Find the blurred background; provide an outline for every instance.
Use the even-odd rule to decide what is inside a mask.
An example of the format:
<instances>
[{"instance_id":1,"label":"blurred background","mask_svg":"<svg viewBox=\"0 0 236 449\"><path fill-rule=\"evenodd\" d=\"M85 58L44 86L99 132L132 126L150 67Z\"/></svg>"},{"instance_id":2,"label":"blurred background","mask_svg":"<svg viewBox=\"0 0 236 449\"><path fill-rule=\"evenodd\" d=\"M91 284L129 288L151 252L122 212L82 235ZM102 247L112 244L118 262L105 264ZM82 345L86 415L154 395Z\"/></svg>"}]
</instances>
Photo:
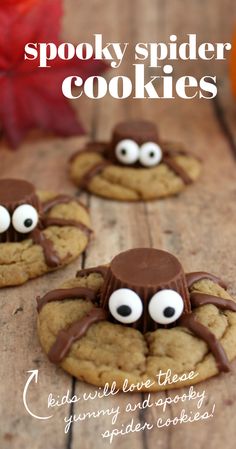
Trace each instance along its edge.
<instances>
[{"instance_id":1,"label":"blurred background","mask_svg":"<svg viewBox=\"0 0 236 449\"><path fill-rule=\"evenodd\" d=\"M193 75L199 78L205 75L216 76L219 94L216 100L216 108L218 115L232 117L235 112L233 100L233 90L236 96L236 2L232 0L210 0L206 2L191 0L135 0L131 2L124 0L113 0L108 2L101 0L3 0L0 4L0 30L2 31L0 39L0 91L1 95L0 116L0 126L2 130L2 138L6 137L11 147L18 147L30 130L35 128L65 136L80 134L83 128L91 135L91 125L82 113L79 124L61 93L61 83L64 78L72 74L82 74L83 78L104 72L103 64L92 61L82 62L77 60L71 61L54 61L51 69L38 69L36 61L23 61L23 49L26 42L71 42L75 44L82 42L94 42L93 33L102 34L104 42L129 42L129 48L120 69L106 71L107 78L121 74L128 76L133 79L134 46L138 42L169 42L170 34L177 34L178 43L185 42L188 34L196 34L198 44L205 42L230 42L233 46L232 52L227 52L227 60L174 61L174 78L184 75ZM70 102L78 114L93 103L92 109L104 103L86 99L84 95L81 99ZM120 108L136 108L137 100L128 99L121 102ZM156 69L149 69L148 76L158 74ZM113 108L117 100L107 99ZM157 114L160 101L154 100L156 104ZM223 110L227 102L227 112Z\"/></svg>"},{"instance_id":2,"label":"blurred background","mask_svg":"<svg viewBox=\"0 0 236 449\"><path fill-rule=\"evenodd\" d=\"M103 0L90 0L86 2L77 0L64 0L65 15L63 22L63 38L72 41L91 39L91 33L102 33L105 41L113 41L130 42L130 46L140 41L148 42L167 41L170 34L176 34L180 43L184 41L187 33L196 34L199 42L232 42L233 36L236 32L236 4L234 0L227 0L223 2L219 0L198 1L192 0L136 0L132 1L114 0L107 2ZM195 62L186 63L186 71L192 74L203 71L204 64L221 78L228 76L228 62L210 61L210 68L208 62L201 62L200 66Z\"/></svg>"}]
</instances>

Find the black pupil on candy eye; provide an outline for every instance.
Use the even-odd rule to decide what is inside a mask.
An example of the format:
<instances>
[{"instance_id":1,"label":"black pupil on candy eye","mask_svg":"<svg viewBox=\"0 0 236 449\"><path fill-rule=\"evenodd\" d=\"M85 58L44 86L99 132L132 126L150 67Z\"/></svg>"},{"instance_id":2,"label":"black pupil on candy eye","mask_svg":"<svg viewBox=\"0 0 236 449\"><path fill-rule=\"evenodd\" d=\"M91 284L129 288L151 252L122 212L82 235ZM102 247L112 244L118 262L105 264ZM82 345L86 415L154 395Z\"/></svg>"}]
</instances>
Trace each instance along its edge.
<instances>
[{"instance_id":1,"label":"black pupil on candy eye","mask_svg":"<svg viewBox=\"0 0 236 449\"><path fill-rule=\"evenodd\" d=\"M122 316L124 317L129 316L132 312L131 308L127 305L122 305L117 308L117 313Z\"/></svg>"},{"instance_id":2,"label":"black pupil on candy eye","mask_svg":"<svg viewBox=\"0 0 236 449\"><path fill-rule=\"evenodd\" d=\"M125 148L123 148L121 149L121 153L124 157L127 153L127 152Z\"/></svg>"},{"instance_id":3,"label":"black pupil on candy eye","mask_svg":"<svg viewBox=\"0 0 236 449\"><path fill-rule=\"evenodd\" d=\"M154 151L151 151L149 154L149 155L152 159L155 155Z\"/></svg>"},{"instance_id":4,"label":"black pupil on candy eye","mask_svg":"<svg viewBox=\"0 0 236 449\"><path fill-rule=\"evenodd\" d=\"M33 220L29 218L24 221L24 226L27 228L31 227L33 223Z\"/></svg>"},{"instance_id":5,"label":"black pupil on candy eye","mask_svg":"<svg viewBox=\"0 0 236 449\"><path fill-rule=\"evenodd\" d=\"M167 318L172 318L170 317L174 316L175 312L175 309L172 307L166 307L163 312L163 315Z\"/></svg>"}]
</instances>

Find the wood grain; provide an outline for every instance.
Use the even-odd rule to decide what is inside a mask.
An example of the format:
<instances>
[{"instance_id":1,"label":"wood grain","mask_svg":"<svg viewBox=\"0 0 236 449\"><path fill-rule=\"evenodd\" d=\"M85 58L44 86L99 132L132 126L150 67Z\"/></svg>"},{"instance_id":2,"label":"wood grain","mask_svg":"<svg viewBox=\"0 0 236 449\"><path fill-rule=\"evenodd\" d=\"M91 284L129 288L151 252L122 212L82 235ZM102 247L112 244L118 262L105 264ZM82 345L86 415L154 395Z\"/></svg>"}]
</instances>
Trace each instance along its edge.
<instances>
[{"instance_id":1,"label":"wood grain","mask_svg":"<svg viewBox=\"0 0 236 449\"><path fill-rule=\"evenodd\" d=\"M4 449L77 449L81 447L85 449L109 447L123 449L134 446L138 449L190 449L199 449L206 446L210 449L233 448L236 440L235 427L235 378L236 362L231 373L217 377L196 387L198 391L206 389L208 405L217 404L213 420L160 429L115 438L111 446L99 436L107 428L111 428L110 419L93 420L73 425L71 431L65 436L63 418L73 413L85 412L89 409L79 403L72 407L66 406L59 410L51 420L43 422L31 418L23 407L22 394L29 370L39 369L39 380L37 385L31 385L29 393L29 403L33 412L40 415L48 414L47 399L49 392L59 395L64 395L68 389L72 395L96 390L92 387L74 380L48 362L40 348L36 332L35 296L55 287L64 280L73 276L80 266L94 266L101 263L106 263L119 251L137 246L151 246L167 249L179 257L187 271L204 270L222 274L229 284L229 291L236 296L235 270L236 260L235 244L236 198L235 178L236 174L234 155L236 140L236 121L235 106L226 81L227 65L223 63L210 65L222 82L216 102L199 100L149 101L134 100L116 101L108 97L96 102L84 98L72 104L80 115L90 136L104 139L109 138L111 127L119 120L138 117L154 120L158 124L161 138L184 142L187 148L203 159L203 173L200 180L184 192L181 196L147 204L122 204L83 195L83 200L89 204L96 235L85 255L65 269L30 282L24 286L0 291L1 309L0 322L2 333L0 377L1 417L0 447ZM210 0L206 3L184 0L180 2L157 0L115 1L93 0L87 1L65 0L64 38L76 42L90 40L93 33L102 33L105 41L131 42L165 40L169 34L175 33L183 40L186 33L197 33L202 41L229 41L234 21L236 5L232 0L227 0L223 3ZM24 177L32 181L40 188L70 193L78 193L67 177L67 158L84 142L84 138L61 139L40 136L33 133L16 153L8 150L3 141L0 151L0 177ZM137 394L132 396L123 396L93 401L93 410L120 405L122 410L129 399L133 404L146 396ZM147 411L133 413L135 421L156 420L159 414ZM193 73L206 73L207 64L193 65L187 67ZM166 417L174 417L181 411L179 404L167 409ZM124 73L131 76L130 61L126 61L118 73ZM119 418L119 424L127 424L130 418L125 414ZM167 394L161 393L152 397L165 398ZM178 66L175 73L183 69ZM191 410L190 403L185 409ZM172 391L172 397L178 392Z\"/></svg>"}]
</instances>

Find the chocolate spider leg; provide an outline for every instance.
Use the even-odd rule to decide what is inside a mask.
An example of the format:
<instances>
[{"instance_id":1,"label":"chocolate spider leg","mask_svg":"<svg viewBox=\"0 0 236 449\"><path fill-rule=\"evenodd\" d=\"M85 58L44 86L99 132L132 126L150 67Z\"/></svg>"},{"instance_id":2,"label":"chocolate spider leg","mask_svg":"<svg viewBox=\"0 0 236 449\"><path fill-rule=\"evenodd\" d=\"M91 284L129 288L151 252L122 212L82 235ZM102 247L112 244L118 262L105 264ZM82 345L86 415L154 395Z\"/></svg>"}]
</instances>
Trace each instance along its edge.
<instances>
[{"instance_id":1,"label":"chocolate spider leg","mask_svg":"<svg viewBox=\"0 0 236 449\"><path fill-rule=\"evenodd\" d=\"M68 353L71 347L74 342L80 339L84 336L91 325L98 322L106 320L108 317L108 312L101 308L94 307L81 319L73 323L67 328L61 330L58 334L55 342L52 346L48 354L49 359L52 363L59 364Z\"/></svg>"},{"instance_id":2,"label":"chocolate spider leg","mask_svg":"<svg viewBox=\"0 0 236 449\"><path fill-rule=\"evenodd\" d=\"M93 152L98 153L102 155L106 155L105 154L109 145L108 142L94 142L92 141L87 143L85 148L83 149L81 149L72 154L72 155L69 160L71 162L73 162L76 158L82 154L85 154L89 152Z\"/></svg>"},{"instance_id":3,"label":"chocolate spider leg","mask_svg":"<svg viewBox=\"0 0 236 449\"><path fill-rule=\"evenodd\" d=\"M67 299L77 299L79 298L89 300L94 303L96 299L96 292L93 290L89 288L83 287L75 287L71 288L68 288L56 289L49 292L41 298L39 297L36 298L37 302L37 309L39 313L43 307L48 303L52 302L61 301Z\"/></svg>"},{"instance_id":4,"label":"chocolate spider leg","mask_svg":"<svg viewBox=\"0 0 236 449\"><path fill-rule=\"evenodd\" d=\"M227 289L227 286L223 280L216 276L207 272L192 272L186 274L186 277L188 288L192 288L190 287L195 283L204 279L208 279L220 285L222 288Z\"/></svg>"},{"instance_id":5,"label":"chocolate spider leg","mask_svg":"<svg viewBox=\"0 0 236 449\"><path fill-rule=\"evenodd\" d=\"M91 141L89 142L88 142L84 151L88 151L97 152L103 155L106 153L108 146L109 148L109 144L108 142L100 141L95 142Z\"/></svg>"},{"instance_id":6,"label":"chocolate spider leg","mask_svg":"<svg viewBox=\"0 0 236 449\"><path fill-rule=\"evenodd\" d=\"M95 176L103 172L103 170L107 167L111 165L111 164L109 161L105 160L103 160L92 166L83 176L80 182L80 186L85 189L87 189L90 182Z\"/></svg>"},{"instance_id":7,"label":"chocolate spider leg","mask_svg":"<svg viewBox=\"0 0 236 449\"><path fill-rule=\"evenodd\" d=\"M46 217L41 219L41 221L44 227L55 226L63 227L64 226L69 226L76 227L83 231L87 236L90 236L91 235L93 231L87 226L81 222L80 222L76 220L59 218L55 217Z\"/></svg>"},{"instance_id":8,"label":"chocolate spider leg","mask_svg":"<svg viewBox=\"0 0 236 449\"><path fill-rule=\"evenodd\" d=\"M193 307L197 307L209 304L215 305L216 306L220 309L225 310L229 310L235 312L236 312L236 304L234 301L216 296L214 295L209 295L204 293L198 292L194 292L190 293L191 303Z\"/></svg>"},{"instance_id":9,"label":"chocolate spider leg","mask_svg":"<svg viewBox=\"0 0 236 449\"><path fill-rule=\"evenodd\" d=\"M193 181L189 175L187 173L184 168L179 165L175 160L167 155L164 154L163 158L163 162L180 177L184 183L184 184L188 185L192 183Z\"/></svg>"},{"instance_id":10,"label":"chocolate spider leg","mask_svg":"<svg viewBox=\"0 0 236 449\"><path fill-rule=\"evenodd\" d=\"M86 276L90 274L99 273L104 279L108 271L108 267L106 266L97 266L99 267L89 268L85 268L80 270L76 273L76 277L82 277Z\"/></svg>"},{"instance_id":11,"label":"chocolate spider leg","mask_svg":"<svg viewBox=\"0 0 236 449\"><path fill-rule=\"evenodd\" d=\"M161 146L163 151L164 155L174 157L180 155L185 156L189 156L190 154L186 151L181 143L169 142L162 142ZM200 162L202 162L202 160L199 156L195 155L194 154L194 158L195 158Z\"/></svg>"},{"instance_id":12,"label":"chocolate spider leg","mask_svg":"<svg viewBox=\"0 0 236 449\"><path fill-rule=\"evenodd\" d=\"M215 358L219 371L227 372L230 371L229 361L223 347L212 332L204 325L197 321L193 313L189 313L191 314L186 314L181 317L179 321L179 325L185 327L198 337L205 341Z\"/></svg>"},{"instance_id":13,"label":"chocolate spider leg","mask_svg":"<svg viewBox=\"0 0 236 449\"><path fill-rule=\"evenodd\" d=\"M182 145L178 143L168 142L162 142L161 145L161 147L165 155L170 156L175 156L182 155L187 156L188 154L184 149Z\"/></svg>"},{"instance_id":14,"label":"chocolate spider leg","mask_svg":"<svg viewBox=\"0 0 236 449\"><path fill-rule=\"evenodd\" d=\"M73 197L69 195L58 195L42 203L42 208L44 213L48 212L50 209L57 205L62 204L66 204L70 202L75 201L86 210L88 210L86 206L81 202L80 202L78 198Z\"/></svg>"},{"instance_id":15,"label":"chocolate spider leg","mask_svg":"<svg viewBox=\"0 0 236 449\"><path fill-rule=\"evenodd\" d=\"M31 233L32 240L37 244L41 246L42 248L47 266L51 268L55 268L59 266L61 264L61 260L57 252L54 248L53 243L47 238L45 236L42 231L36 228Z\"/></svg>"}]
</instances>

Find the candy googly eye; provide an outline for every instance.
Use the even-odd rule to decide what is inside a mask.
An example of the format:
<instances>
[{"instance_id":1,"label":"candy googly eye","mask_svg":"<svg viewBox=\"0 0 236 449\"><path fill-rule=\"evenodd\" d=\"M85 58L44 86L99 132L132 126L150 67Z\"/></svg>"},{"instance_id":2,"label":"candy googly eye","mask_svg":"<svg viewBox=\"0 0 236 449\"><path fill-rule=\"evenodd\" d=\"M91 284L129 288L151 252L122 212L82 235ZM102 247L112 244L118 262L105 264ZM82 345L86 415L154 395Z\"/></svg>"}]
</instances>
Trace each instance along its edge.
<instances>
[{"instance_id":1,"label":"candy googly eye","mask_svg":"<svg viewBox=\"0 0 236 449\"><path fill-rule=\"evenodd\" d=\"M139 148L138 144L134 141L130 139L126 139L122 140L116 145L115 152L117 159L122 163L126 165L131 165L138 161L139 155Z\"/></svg>"},{"instance_id":2,"label":"candy googly eye","mask_svg":"<svg viewBox=\"0 0 236 449\"><path fill-rule=\"evenodd\" d=\"M146 167L151 167L159 164L162 159L162 151L159 145L153 142L145 142L140 148L140 153L139 160L142 165Z\"/></svg>"},{"instance_id":3,"label":"candy googly eye","mask_svg":"<svg viewBox=\"0 0 236 449\"><path fill-rule=\"evenodd\" d=\"M160 291L153 296L150 301L148 307L149 313L152 319L156 322L163 325L172 323L176 321L181 315L183 311L184 305L183 300L179 293L173 290L167 289Z\"/></svg>"},{"instance_id":4,"label":"candy googly eye","mask_svg":"<svg viewBox=\"0 0 236 449\"><path fill-rule=\"evenodd\" d=\"M36 210L33 206L27 204L23 204L15 209L15 210L12 217L12 223L15 230L20 233L25 234L31 232L37 226L39 217L38 218L38 214Z\"/></svg>"},{"instance_id":5,"label":"candy googly eye","mask_svg":"<svg viewBox=\"0 0 236 449\"><path fill-rule=\"evenodd\" d=\"M8 211L5 207L0 205L0 233L3 233L7 231L10 226L11 220L11 219L10 215Z\"/></svg>"},{"instance_id":6,"label":"candy googly eye","mask_svg":"<svg viewBox=\"0 0 236 449\"><path fill-rule=\"evenodd\" d=\"M118 321L122 323L127 324L133 323L138 320L141 316L143 311L143 305L141 300L139 296L133 291L125 288L121 288L113 292L109 299L108 305L111 315Z\"/></svg>"}]
</instances>

